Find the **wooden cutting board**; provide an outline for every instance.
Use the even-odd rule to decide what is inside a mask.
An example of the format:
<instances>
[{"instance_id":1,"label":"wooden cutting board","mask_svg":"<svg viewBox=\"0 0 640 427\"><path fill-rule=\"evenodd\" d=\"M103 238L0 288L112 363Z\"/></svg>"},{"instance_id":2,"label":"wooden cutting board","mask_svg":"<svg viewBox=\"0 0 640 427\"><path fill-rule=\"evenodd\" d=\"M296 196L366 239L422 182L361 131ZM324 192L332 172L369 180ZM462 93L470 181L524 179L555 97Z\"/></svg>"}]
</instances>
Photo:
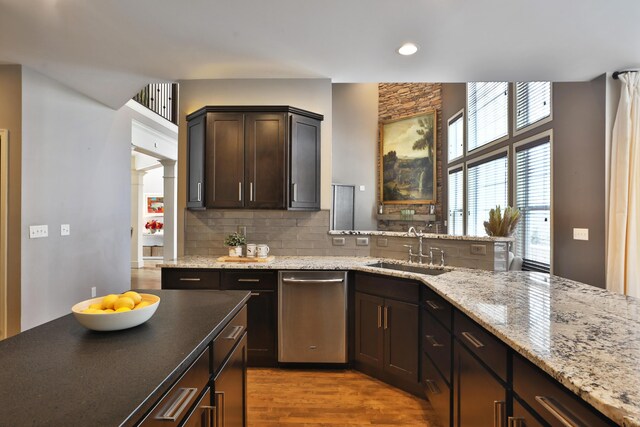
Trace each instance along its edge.
<instances>
[{"instance_id":1,"label":"wooden cutting board","mask_svg":"<svg viewBox=\"0 0 640 427\"><path fill-rule=\"evenodd\" d=\"M240 257L223 256L216 259L219 262L226 262L249 263L267 263L273 261L275 258L275 256L269 256L265 258L261 258L255 257L254 258Z\"/></svg>"}]
</instances>

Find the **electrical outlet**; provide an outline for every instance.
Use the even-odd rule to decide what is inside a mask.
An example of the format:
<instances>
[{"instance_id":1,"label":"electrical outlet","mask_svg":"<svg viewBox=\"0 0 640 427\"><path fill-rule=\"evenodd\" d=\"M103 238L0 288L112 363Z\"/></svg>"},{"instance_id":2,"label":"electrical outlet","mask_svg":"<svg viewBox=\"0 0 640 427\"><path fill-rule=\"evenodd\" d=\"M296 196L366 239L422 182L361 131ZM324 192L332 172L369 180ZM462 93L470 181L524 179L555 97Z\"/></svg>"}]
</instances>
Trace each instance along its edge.
<instances>
[{"instance_id":1,"label":"electrical outlet","mask_svg":"<svg viewBox=\"0 0 640 427\"><path fill-rule=\"evenodd\" d=\"M96 287L91 287L91 297L94 298L96 297L97 291Z\"/></svg>"},{"instance_id":2,"label":"electrical outlet","mask_svg":"<svg viewBox=\"0 0 640 427\"><path fill-rule=\"evenodd\" d=\"M344 246L345 244L345 238L343 237L333 237L332 240L333 246Z\"/></svg>"},{"instance_id":3,"label":"electrical outlet","mask_svg":"<svg viewBox=\"0 0 640 427\"><path fill-rule=\"evenodd\" d=\"M63 224L61 225L60 234L62 236L69 236L70 234L70 224Z\"/></svg>"},{"instance_id":4,"label":"electrical outlet","mask_svg":"<svg viewBox=\"0 0 640 427\"><path fill-rule=\"evenodd\" d=\"M356 238L356 245L359 246L368 246L369 244L369 238L367 237L360 237Z\"/></svg>"},{"instance_id":5,"label":"electrical outlet","mask_svg":"<svg viewBox=\"0 0 640 427\"><path fill-rule=\"evenodd\" d=\"M377 241L377 246L380 247L388 247L388 239L386 238L378 238Z\"/></svg>"},{"instance_id":6,"label":"electrical outlet","mask_svg":"<svg viewBox=\"0 0 640 427\"><path fill-rule=\"evenodd\" d=\"M589 229L585 228L573 228L573 239L576 240L581 240L588 241L589 239Z\"/></svg>"},{"instance_id":7,"label":"electrical outlet","mask_svg":"<svg viewBox=\"0 0 640 427\"><path fill-rule=\"evenodd\" d=\"M46 225L35 225L29 227L29 235L30 239L40 238L44 238L48 237L48 226Z\"/></svg>"},{"instance_id":8,"label":"electrical outlet","mask_svg":"<svg viewBox=\"0 0 640 427\"><path fill-rule=\"evenodd\" d=\"M486 245L472 244L471 247L471 254L478 255L486 255Z\"/></svg>"}]
</instances>

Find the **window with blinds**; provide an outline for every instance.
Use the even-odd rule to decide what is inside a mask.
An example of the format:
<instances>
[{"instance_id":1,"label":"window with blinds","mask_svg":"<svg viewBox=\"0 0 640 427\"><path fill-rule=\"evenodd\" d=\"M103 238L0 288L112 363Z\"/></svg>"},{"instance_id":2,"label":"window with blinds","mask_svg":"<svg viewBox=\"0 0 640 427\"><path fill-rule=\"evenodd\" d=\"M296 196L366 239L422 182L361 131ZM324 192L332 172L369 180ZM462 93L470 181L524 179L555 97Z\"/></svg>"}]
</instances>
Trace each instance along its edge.
<instances>
[{"instance_id":1,"label":"window with blinds","mask_svg":"<svg viewBox=\"0 0 640 427\"><path fill-rule=\"evenodd\" d=\"M551 82L515 82L515 126L517 131L527 127L551 115Z\"/></svg>"},{"instance_id":2,"label":"window with blinds","mask_svg":"<svg viewBox=\"0 0 640 427\"><path fill-rule=\"evenodd\" d=\"M450 162L463 156L463 145L464 137L463 139L464 125L463 114L462 112L448 120L448 131L447 135L448 151L448 161Z\"/></svg>"},{"instance_id":3,"label":"window with blinds","mask_svg":"<svg viewBox=\"0 0 640 427\"><path fill-rule=\"evenodd\" d=\"M467 198L468 208L467 235L483 236L486 235L484 228L483 222L489 219L489 211L499 205L503 208L507 206L508 200L508 186L507 182L508 166L507 153L505 152L490 157L479 162L468 165L467 170Z\"/></svg>"},{"instance_id":4,"label":"window with blinds","mask_svg":"<svg viewBox=\"0 0 640 427\"><path fill-rule=\"evenodd\" d=\"M516 233L516 254L523 258L523 265L525 269L547 272L550 270L551 242L551 211L551 147L550 138L547 136L536 141L517 147L515 152L516 162L515 167L516 207L521 210L522 217Z\"/></svg>"},{"instance_id":5,"label":"window with blinds","mask_svg":"<svg viewBox=\"0 0 640 427\"><path fill-rule=\"evenodd\" d=\"M508 133L508 82L471 82L467 84L467 108L468 120L467 132L468 150L472 150L480 147L507 135Z\"/></svg>"},{"instance_id":6,"label":"window with blinds","mask_svg":"<svg viewBox=\"0 0 640 427\"><path fill-rule=\"evenodd\" d=\"M448 234L453 235L464 235L464 226L463 215L464 211L463 204L463 168L459 168L454 170L449 171L448 180Z\"/></svg>"}]
</instances>

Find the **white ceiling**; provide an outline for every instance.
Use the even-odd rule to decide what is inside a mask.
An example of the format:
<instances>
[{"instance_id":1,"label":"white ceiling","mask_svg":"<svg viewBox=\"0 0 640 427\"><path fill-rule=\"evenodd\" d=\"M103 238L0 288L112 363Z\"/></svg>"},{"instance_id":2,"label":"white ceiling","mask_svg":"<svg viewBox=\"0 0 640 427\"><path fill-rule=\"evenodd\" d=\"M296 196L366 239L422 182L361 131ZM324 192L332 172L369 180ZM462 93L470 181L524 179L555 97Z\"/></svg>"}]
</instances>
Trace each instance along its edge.
<instances>
[{"instance_id":1,"label":"white ceiling","mask_svg":"<svg viewBox=\"0 0 640 427\"><path fill-rule=\"evenodd\" d=\"M590 79L602 73L640 66L640 1L636 0L229 0L101 0L0 0L0 62L25 64L115 108L121 106L143 85L153 81L216 78L329 78L336 82L424 81L443 82L491 80L533 80L578 81ZM413 41L422 48L410 58L397 55L396 50L404 41Z\"/></svg>"}]
</instances>

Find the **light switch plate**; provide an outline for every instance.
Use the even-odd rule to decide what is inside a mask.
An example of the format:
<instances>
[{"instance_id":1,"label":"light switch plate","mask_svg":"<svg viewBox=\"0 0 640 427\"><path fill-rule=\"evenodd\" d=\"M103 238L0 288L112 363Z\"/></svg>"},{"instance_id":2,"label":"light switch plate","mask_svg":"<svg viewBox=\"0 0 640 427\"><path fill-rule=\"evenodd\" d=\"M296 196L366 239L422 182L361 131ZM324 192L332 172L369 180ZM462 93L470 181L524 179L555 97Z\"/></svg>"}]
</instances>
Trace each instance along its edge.
<instances>
[{"instance_id":1,"label":"light switch plate","mask_svg":"<svg viewBox=\"0 0 640 427\"><path fill-rule=\"evenodd\" d=\"M29 238L31 239L40 238L44 238L48 237L48 226L46 225L34 225L29 227Z\"/></svg>"},{"instance_id":2,"label":"light switch plate","mask_svg":"<svg viewBox=\"0 0 640 427\"><path fill-rule=\"evenodd\" d=\"M365 187L364 185L360 185L359 187L359 191L363 192L365 191Z\"/></svg>"},{"instance_id":3,"label":"light switch plate","mask_svg":"<svg viewBox=\"0 0 640 427\"><path fill-rule=\"evenodd\" d=\"M70 224L62 224L60 230L61 236L69 236L70 234Z\"/></svg>"},{"instance_id":4,"label":"light switch plate","mask_svg":"<svg viewBox=\"0 0 640 427\"><path fill-rule=\"evenodd\" d=\"M575 240L579 240L588 241L589 239L589 229L585 228L573 228L573 239Z\"/></svg>"}]
</instances>

